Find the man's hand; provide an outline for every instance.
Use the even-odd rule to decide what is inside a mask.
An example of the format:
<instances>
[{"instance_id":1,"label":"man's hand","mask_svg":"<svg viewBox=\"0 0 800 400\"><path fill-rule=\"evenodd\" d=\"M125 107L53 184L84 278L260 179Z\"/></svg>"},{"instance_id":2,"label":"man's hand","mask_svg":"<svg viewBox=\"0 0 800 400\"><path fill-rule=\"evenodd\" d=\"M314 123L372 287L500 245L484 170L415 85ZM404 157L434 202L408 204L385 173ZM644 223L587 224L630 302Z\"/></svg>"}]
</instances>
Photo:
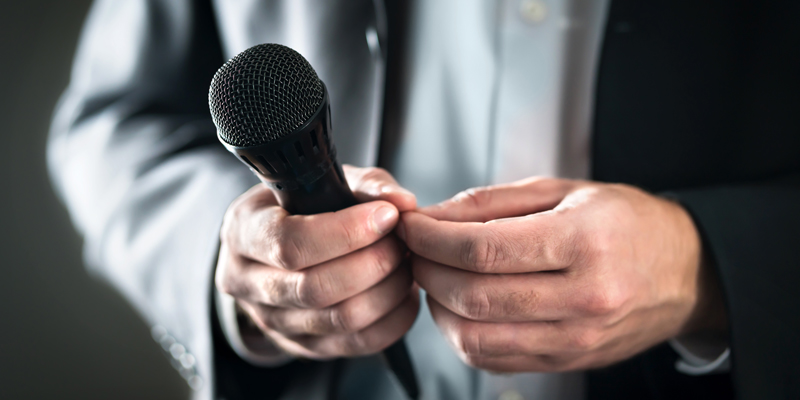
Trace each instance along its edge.
<instances>
[{"instance_id":1,"label":"man's hand","mask_svg":"<svg viewBox=\"0 0 800 400\"><path fill-rule=\"evenodd\" d=\"M221 247L216 273L217 289L233 296L260 329L282 350L300 357L320 359L376 353L398 340L412 325L418 310L418 291L411 291L412 279L409 268L401 266L407 252L403 243L390 233L397 223L399 212L414 209L417 202L413 194L401 188L386 171L372 168L365 169L345 166L345 174L360 204L337 212L305 216L289 214L279 206L271 191L259 183L233 202L226 213L221 231Z\"/></svg>"},{"instance_id":2,"label":"man's hand","mask_svg":"<svg viewBox=\"0 0 800 400\"><path fill-rule=\"evenodd\" d=\"M514 184L469 190L442 204L403 214L397 232L414 254L412 268L415 279L426 292L431 313L441 331L466 363L482 369L505 372L574 370L604 366L629 357L678 334L724 327L724 312L712 279L701 266L701 241L691 218L680 205L629 186L551 179L528 179Z\"/></svg>"}]
</instances>

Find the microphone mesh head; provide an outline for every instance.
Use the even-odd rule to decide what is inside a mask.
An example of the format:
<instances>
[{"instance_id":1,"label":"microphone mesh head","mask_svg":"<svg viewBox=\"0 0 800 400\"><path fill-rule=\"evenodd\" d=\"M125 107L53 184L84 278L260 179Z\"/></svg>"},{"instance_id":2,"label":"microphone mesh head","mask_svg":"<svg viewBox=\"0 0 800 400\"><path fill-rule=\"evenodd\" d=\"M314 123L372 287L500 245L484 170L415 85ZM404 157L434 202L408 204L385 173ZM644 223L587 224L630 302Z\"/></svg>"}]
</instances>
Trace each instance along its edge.
<instances>
[{"instance_id":1,"label":"microphone mesh head","mask_svg":"<svg viewBox=\"0 0 800 400\"><path fill-rule=\"evenodd\" d=\"M324 94L322 82L306 59L291 48L277 44L260 44L247 49L227 62L216 72L209 90L209 105L212 117L221 139L232 146L241 147L255 146L271 142L287 135L302 125L313 115L323 100Z\"/></svg>"}]
</instances>

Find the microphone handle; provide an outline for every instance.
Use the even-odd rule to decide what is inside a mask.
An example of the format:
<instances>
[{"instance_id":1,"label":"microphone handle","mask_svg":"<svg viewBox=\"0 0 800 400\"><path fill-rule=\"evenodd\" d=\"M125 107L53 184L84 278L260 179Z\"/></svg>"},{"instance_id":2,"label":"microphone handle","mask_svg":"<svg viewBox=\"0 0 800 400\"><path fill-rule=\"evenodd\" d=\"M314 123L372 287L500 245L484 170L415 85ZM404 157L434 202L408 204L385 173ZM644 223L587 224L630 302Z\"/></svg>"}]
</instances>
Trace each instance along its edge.
<instances>
[{"instance_id":1,"label":"microphone handle","mask_svg":"<svg viewBox=\"0 0 800 400\"><path fill-rule=\"evenodd\" d=\"M291 214L297 214L306 215L337 211L354 205L358 203L349 187L339 162L334 158L330 167L324 175L312 183L301 185L292 190L282 190L267 182L275 194L280 205ZM413 365L403 338L402 338L383 351L382 358L400 383L409 398L415 400L419 398L419 389Z\"/></svg>"}]
</instances>

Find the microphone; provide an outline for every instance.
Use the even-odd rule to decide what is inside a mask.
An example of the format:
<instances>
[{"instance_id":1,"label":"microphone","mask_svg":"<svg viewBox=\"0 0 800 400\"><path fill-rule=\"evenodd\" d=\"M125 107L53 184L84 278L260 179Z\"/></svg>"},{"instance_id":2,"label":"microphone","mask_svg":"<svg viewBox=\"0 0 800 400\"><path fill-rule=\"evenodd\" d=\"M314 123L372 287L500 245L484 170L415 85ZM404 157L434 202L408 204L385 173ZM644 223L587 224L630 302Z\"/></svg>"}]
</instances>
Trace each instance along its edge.
<instances>
[{"instance_id":1,"label":"microphone","mask_svg":"<svg viewBox=\"0 0 800 400\"><path fill-rule=\"evenodd\" d=\"M292 214L313 214L336 211L358 204L346 181L333 144L329 96L325 86L307 60L291 48L277 44L260 44L247 49L225 63L215 74L209 90L209 106L219 139L226 148L249 167L275 194L280 205ZM384 360L411 399L418 399L419 391L413 366L403 338L383 351Z\"/></svg>"}]
</instances>

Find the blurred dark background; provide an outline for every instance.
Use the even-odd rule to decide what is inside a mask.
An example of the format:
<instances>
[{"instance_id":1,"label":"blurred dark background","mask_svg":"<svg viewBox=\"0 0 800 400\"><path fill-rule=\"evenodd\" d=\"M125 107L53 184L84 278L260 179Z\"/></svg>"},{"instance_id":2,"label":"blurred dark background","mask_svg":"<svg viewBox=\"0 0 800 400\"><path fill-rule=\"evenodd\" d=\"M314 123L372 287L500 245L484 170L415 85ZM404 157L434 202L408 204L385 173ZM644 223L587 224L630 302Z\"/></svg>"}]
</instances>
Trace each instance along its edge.
<instances>
[{"instance_id":1,"label":"blurred dark background","mask_svg":"<svg viewBox=\"0 0 800 400\"><path fill-rule=\"evenodd\" d=\"M189 389L150 338L149 329L130 306L108 285L89 276L82 264L80 239L72 227L66 212L51 188L45 165L45 143L53 108L68 82L72 58L83 21L90 5L89 0L0 0L0 139L0 260L2 275L0 279L0 399L186 399Z\"/></svg>"}]
</instances>

